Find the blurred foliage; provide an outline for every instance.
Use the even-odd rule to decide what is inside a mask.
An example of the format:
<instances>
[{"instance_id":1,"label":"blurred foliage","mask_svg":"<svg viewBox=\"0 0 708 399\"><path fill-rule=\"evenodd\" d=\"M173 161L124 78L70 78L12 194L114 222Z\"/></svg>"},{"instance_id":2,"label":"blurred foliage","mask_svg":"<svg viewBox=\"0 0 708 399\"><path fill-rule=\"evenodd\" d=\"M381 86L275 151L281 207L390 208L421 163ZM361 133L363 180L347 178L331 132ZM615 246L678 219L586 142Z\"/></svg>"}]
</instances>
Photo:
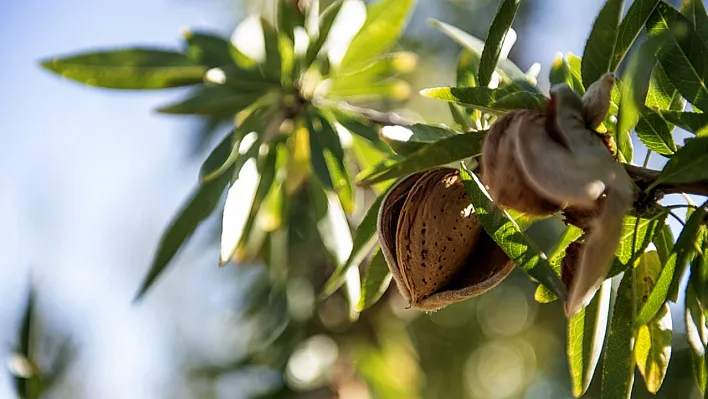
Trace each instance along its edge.
<instances>
[{"instance_id":1,"label":"blurred foliage","mask_svg":"<svg viewBox=\"0 0 708 399\"><path fill-rule=\"evenodd\" d=\"M646 397L650 391L666 397L685 397L706 387L707 236L705 216L708 204L693 206L675 243L664 222L672 207L648 206L628 216L612 273L620 282L613 296L609 279L590 305L566 323L556 304L541 306L531 299L535 288L538 302L547 303L566 296L558 271L567 246L581 236L565 227L548 246L537 245L551 234L541 221L498 210L489 200L474 170L484 132L498 117L515 108L545 110L547 95L538 85L538 67L525 72L507 58L517 36L511 25L528 4L517 0L450 3L447 15L455 24L432 19L424 29L436 29L463 48L457 60L455 86L427 88L420 93L448 105L448 125L425 124L426 117L405 111L419 64L417 53L436 42L410 35L400 40L410 19L417 26L413 0L281 1L252 3L254 14L241 22L230 39L204 31L185 31L182 49L133 47L89 52L42 61L44 68L82 84L121 90L189 88L184 99L157 108L160 113L198 116L208 137L224 124L233 126L205 159L194 191L166 229L136 300L146 295L199 225L214 213L221 213L220 264L262 261L267 271L251 286L243 316L254 332L246 355L229 366L200 367L194 374L205 380L262 367L282 377L261 397L360 398L472 397L477 398L599 396L605 398ZM622 162L633 163L632 136L668 161L652 185L642 188L649 197L657 183L698 184L708 179L708 146L703 115L708 97L706 11L701 1L685 0L679 10L660 0L635 0L623 16L624 1L608 0L596 18L582 57L569 53L556 59L548 77L552 84L567 83L580 94L603 73L622 70L610 111L599 130L612 134ZM486 294L426 316L407 308L389 286L391 278L376 242L376 219L380 201L395 180L418 171L461 162L467 192L484 227L525 273L513 273L505 283ZM685 335L673 333L668 304L677 302L679 288L685 292ZM697 136L679 146L671 135L675 125ZM30 379L17 386L22 397L37 397ZM486 33L464 18L490 22L485 41L476 38ZM687 287L678 287L686 269L691 270ZM687 384L691 368L698 387ZM400 108L405 117L383 111ZM20 352L25 359L32 359L24 345ZM635 43L643 31L649 40Z\"/></svg>"}]
</instances>

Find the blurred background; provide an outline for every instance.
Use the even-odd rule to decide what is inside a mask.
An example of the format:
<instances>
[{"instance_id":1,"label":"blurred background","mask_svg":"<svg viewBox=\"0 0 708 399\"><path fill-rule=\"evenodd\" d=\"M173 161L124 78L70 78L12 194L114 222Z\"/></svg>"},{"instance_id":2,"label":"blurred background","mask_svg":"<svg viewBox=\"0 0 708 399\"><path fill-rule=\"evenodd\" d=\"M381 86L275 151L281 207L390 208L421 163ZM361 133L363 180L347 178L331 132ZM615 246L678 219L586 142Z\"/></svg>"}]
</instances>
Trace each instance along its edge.
<instances>
[{"instance_id":1,"label":"blurred background","mask_svg":"<svg viewBox=\"0 0 708 399\"><path fill-rule=\"evenodd\" d=\"M240 20L269 6L266 0L124 0L120 2L89 0L0 0L0 43L5 52L0 63L0 184L0 356L9 367L0 376L0 398L17 398L12 371L22 370L15 356L30 289L35 293L32 342L40 368L59 371L43 393L46 398L240 398L261 397L342 398L571 398L565 351L565 320L559 304L539 305L533 299L534 286L520 269L491 292L431 314L406 309L393 286L376 306L364 312L357 323L348 322L344 297L339 293L318 304L311 283L303 276L293 278L283 293L270 292L261 264L217 266L219 217L202 226L160 281L139 303L131 301L148 267L162 231L194 185L201 162L228 127L207 135L198 120L158 114L151 110L180 96L182 89L154 92L119 92L81 86L40 70L38 60L75 51L138 44L177 47L183 28L203 28L228 37ZM425 22L434 17L483 38L498 6L497 0L419 0L401 47L420 53L419 66L407 77L416 92L424 87L453 85L459 47ZM513 26L519 37L509 57L525 70L537 61L541 64L540 85L547 88L547 71L557 52L580 54L602 1L524 0ZM683 327L682 303L674 309L674 350L668 376L657 398L701 397L694 382ZM414 94L404 106L433 123L450 122L447 105ZM635 398L650 397L642 383L635 383ZM586 397L600 397L595 382ZM332 270L321 269L320 279Z\"/></svg>"}]
</instances>

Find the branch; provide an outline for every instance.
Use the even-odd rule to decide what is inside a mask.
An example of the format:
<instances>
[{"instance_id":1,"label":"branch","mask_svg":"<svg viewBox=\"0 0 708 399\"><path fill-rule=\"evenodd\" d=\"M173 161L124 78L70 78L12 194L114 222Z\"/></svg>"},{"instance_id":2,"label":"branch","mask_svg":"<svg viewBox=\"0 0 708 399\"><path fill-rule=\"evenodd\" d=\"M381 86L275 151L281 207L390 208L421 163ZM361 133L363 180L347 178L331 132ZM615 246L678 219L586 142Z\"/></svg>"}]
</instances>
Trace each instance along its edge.
<instances>
[{"instance_id":1,"label":"branch","mask_svg":"<svg viewBox=\"0 0 708 399\"><path fill-rule=\"evenodd\" d=\"M359 114L370 122L374 124L385 126L399 125L405 126L415 123L394 113L386 113L364 108L354 106L345 102L337 102L336 106L344 110ZM687 183L661 183L653 189L654 196L661 197L661 194L678 194L678 193L708 196L708 179L695 182ZM641 190L645 190L648 187L657 179L661 172L657 170L650 169L628 164L623 164L630 177Z\"/></svg>"},{"instance_id":2,"label":"branch","mask_svg":"<svg viewBox=\"0 0 708 399\"><path fill-rule=\"evenodd\" d=\"M660 183L653 189L659 192L666 194L674 194L681 193L708 196L708 179L689 183ZM657 179L661 172L656 170L649 169L627 164L624 164L626 171L635 183L643 190L653 183Z\"/></svg>"}]
</instances>

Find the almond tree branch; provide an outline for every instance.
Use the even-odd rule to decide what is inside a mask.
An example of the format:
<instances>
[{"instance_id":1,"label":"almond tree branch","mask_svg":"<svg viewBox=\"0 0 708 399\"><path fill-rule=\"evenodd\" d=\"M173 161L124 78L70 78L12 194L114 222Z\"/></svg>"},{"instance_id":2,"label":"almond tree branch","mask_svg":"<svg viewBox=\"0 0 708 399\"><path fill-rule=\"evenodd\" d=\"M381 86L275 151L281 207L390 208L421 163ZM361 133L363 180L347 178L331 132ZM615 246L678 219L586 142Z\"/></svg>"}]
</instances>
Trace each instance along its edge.
<instances>
[{"instance_id":1,"label":"almond tree branch","mask_svg":"<svg viewBox=\"0 0 708 399\"><path fill-rule=\"evenodd\" d=\"M409 125L414 123L394 113L386 113L351 105L345 102L337 102L336 106L344 110L359 114L374 124L385 126L397 125L404 126ZM675 194L679 193L708 196L708 179L695 182L687 183L662 183L656 186L653 190L655 197L659 198L664 194ZM628 174L641 190L646 189L657 179L661 172L657 170L650 169L633 165L623 164Z\"/></svg>"}]
</instances>

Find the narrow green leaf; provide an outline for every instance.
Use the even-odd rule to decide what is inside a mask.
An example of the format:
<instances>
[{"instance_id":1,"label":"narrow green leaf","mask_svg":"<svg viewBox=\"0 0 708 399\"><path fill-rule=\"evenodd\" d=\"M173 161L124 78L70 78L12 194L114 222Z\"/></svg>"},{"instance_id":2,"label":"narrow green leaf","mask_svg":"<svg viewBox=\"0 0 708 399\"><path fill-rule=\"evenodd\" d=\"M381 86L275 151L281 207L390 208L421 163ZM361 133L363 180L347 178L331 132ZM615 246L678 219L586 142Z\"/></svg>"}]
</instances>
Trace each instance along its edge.
<instances>
[{"instance_id":1,"label":"narrow green leaf","mask_svg":"<svg viewBox=\"0 0 708 399\"><path fill-rule=\"evenodd\" d=\"M227 39L211 33L197 31L187 30L183 32L183 36L187 44L186 53L188 57L198 64L210 67L218 67L234 63L233 62L229 53L230 43Z\"/></svg>"},{"instance_id":2,"label":"narrow green leaf","mask_svg":"<svg viewBox=\"0 0 708 399\"><path fill-rule=\"evenodd\" d=\"M503 0L499 7L490 27L480 59L478 75L479 85L484 87L488 86L500 56L504 40L513 22L521 0Z\"/></svg>"},{"instance_id":3,"label":"narrow green leaf","mask_svg":"<svg viewBox=\"0 0 708 399\"><path fill-rule=\"evenodd\" d=\"M707 230L705 226L700 226L694 242L694 248L697 248L697 254L690 262L690 277L689 281L693 284L695 293L703 308L708 308L708 263L706 260L706 255L704 251L708 250L706 235Z\"/></svg>"},{"instance_id":4,"label":"narrow green leaf","mask_svg":"<svg viewBox=\"0 0 708 399\"><path fill-rule=\"evenodd\" d=\"M635 346L635 358L638 367L644 379L648 391L655 394L661 386L665 378L671 356L672 322L668 304L664 304L661 311L653 321L646 325L639 327Z\"/></svg>"},{"instance_id":5,"label":"narrow green leaf","mask_svg":"<svg viewBox=\"0 0 708 399\"><path fill-rule=\"evenodd\" d=\"M631 393L634 380L635 359L633 353L633 340L635 333L633 326L634 301L633 292L635 268L629 268L625 273L618 288L606 344L603 360L603 372L601 392L601 398L610 399L629 398Z\"/></svg>"},{"instance_id":6,"label":"narrow green leaf","mask_svg":"<svg viewBox=\"0 0 708 399\"><path fill-rule=\"evenodd\" d=\"M708 114L704 113L688 112L662 111L660 113L665 120L699 136L708 136Z\"/></svg>"},{"instance_id":7,"label":"narrow green leaf","mask_svg":"<svg viewBox=\"0 0 708 399\"><path fill-rule=\"evenodd\" d=\"M624 2L623 0L607 0L597 17L594 23L593 28L586 43L583 55L581 68L582 76L582 81L585 87L588 87L606 73L612 71L611 67L615 56L616 47L618 39L619 28Z\"/></svg>"},{"instance_id":8,"label":"narrow green leaf","mask_svg":"<svg viewBox=\"0 0 708 399\"><path fill-rule=\"evenodd\" d=\"M609 273L609 277L620 273L628 268L632 262L640 256L665 224L666 217L666 213L662 212L654 215L639 218L631 215L626 216L623 221L623 228L619 243L615 253L616 255L616 260Z\"/></svg>"},{"instance_id":9,"label":"narrow green leaf","mask_svg":"<svg viewBox=\"0 0 708 399\"><path fill-rule=\"evenodd\" d=\"M506 211L500 209L492 201L483 185L476 175L468 173L463 167L461 176L472 205L484 229L490 236L518 266L547 287L557 296L564 300L567 296L567 289L548 263L546 256L535 247L526 237L519 226Z\"/></svg>"},{"instance_id":10,"label":"narrow green leaf","mask_svg":"<svg viewBox=\"0 0 708 399\"><path fill-rule=\"evenodd\" d=\"M562 54L559 53L554 60L551 66L549 74L549 81L552 86L560 84L565 83L572 86L572 77L568 63L565 59Z\"/></svg>"},{"instance_id":11,"label":"narrow green leaf","mask_svg":"<svg viewBox=\"0 0 708 399\"><path fill-rule=\"evenodd\" d=\"M347 212L351 212L353 208L353 200L354 196L353 185L349 178L344 161L344 152L338 135L332 126L326 118L315 111L311 110L307 123L309 132L310 150L310 155L313 171L325 188L336 192L342 202L341 204Z\"/></svg>"},{"instance_id":12,"label":"narrow green leaf","mask_svg":"<svg viewBox=\"0 0 708 399\"><path fill-rule=\"evenodd\" d=\"M334 99L344 99L361 102L368 100L372 100L384 98L389 98L400 101L409 98L411 93L410 85L404 80L395 78L388 78L390 79L379 80L375 82L360 82L359 86L352 82L346 87L333 87L326 95L327 98ZM345 77L350 79L350 76Z\"/></svg>"},{"instance_id":13,"label":"narrow green leaf","mask_svg":"<svg viewBox=\"0 0 708 399\"><path fill-rule=\"evenodd\" d=\"M706 345L708 341L708 337L706 331L706 319L705 312L697 298L692 286L694 285L689 282L686 287L684 317L686 328L686 336L691 351L692 367L694 376L701 391L705 392L708 379L708 372L705 359L706 353Z\"/></svg>"},{"instance_id":14,"label":"narrow green leaf","mask_svg":"<svg viewBox=\"0 0 708 399\"><path fill-rule=\"evenodd\" d=\"M305 62L306 67L312 64L326 41L334 22L342 7L343 1L338 0L333 3L321 13L319 23L319 32L316 39L311 39L306 53Z\"/></svg>"},{"instance_id":15,"label":"narrow green leaf","mask_svg":"<svg viewBox=\"0 0 708 399\"><path fill-rule=\"evenodd\" d=\"M207 158L200 168L199 178L202 183L212 180L231 169L234 164L239 163L231 172L237 174L244 161L236 162L240 155L239 148L243 138L248 134L252 132L260 131L261 134L257 136L256 142L246 152L254 153L259 147L261 140L262 131L270 118L273 118L273 113L257 109L251 113L219 143Z\"/></svg>"},{"instance_id":16,"label":"narrow green leaf","mask_svg":"<svg viewBox=\"0 0 708 399\"><path fill-rule=\"evenodd\" d=\"M678 285L686 265L695 252L695 241L698 234L701 223L707 212L708 201L706 202L691 215L687 221L674 246L669 258L666 262L653 289L646 302L639 311L637 317L637 321L638 325L646 324L654 317L668 297L672 286Z\"/></svg>"},{"instance_id":17,"label":"narrow green leaf","mask_svg":"<svg viewBox=\"0 0 708 399\"><path fill-rule=\"evenodd\" d=\"M476 73L479 67L480 58L480 54L472 50L465 48L463 48L458 57L456 72L456 85L462 87L474 87L479 85Z\"/></svg>"},{"instance_id":18,"label":"narrow green leaf","mask_svg":"<svg viewBox=\"0 0 708 399\"><path fill-rule=\"evenodd\" d=\"M157 108L157 112L171 114L202 115L214 115L218 116L233 115L244 109L250 105L261 96L261 93L244 93L236 91L232 88L219 85L202 87L185 99L179 102Z\"/></svg>"},{"instance_id":19,"label":"narrow green leaf","mask_svg":"<svg viewBox=\"0 0 708 399\"><path fill-rule=\"evenodd\" d=\"M371 171L364 171L361 176L356 178L362 183L369 185L380 182L405 176L418 171L450 163L481 154L482 143L484 136L481 132L474 132L472 133L460 134L444 139L429 144L405 158L388 166L384 169Z\"/></svg>"},{"instance_id":20,"label":"narrow green leaf","mask_svg":"<svg viewBox=\"0 0 708 399\"><path fill-rule=\"evenodd\" d=\"M708 62L706 62L706 54L708 54L708 44L700 38L688 20L670 5L662 1L657 6L647 23L647 27L650 37L656 37L660 35L666 35L668 39L658 52L657 57L660 63L665 70L669 78L682 95L695 106L704 110L708 110L708 88L705 83L708 76Z\"/></svg>"},{"instance_id":21,"label":"narrow green leaf","mask_svg":"<svg viewBox=\"0 0 708 399\"><path fill-rule=\"evenodd\" d=\"M674 154L664 168L659 176L647 190L652 188L661 183L682 183L693 182L708 179L708 137L697 137L690 140L686 140L685 145Z\"/></svg>"},{"instance_id":22,"label":"narrow green leaf","mask_svg":"<svg viewBox=\"0 0 708 399\"><path fill-rule=\"evenodd\" d=\"M388 190L379 195L370 207L354 233L352 248L351 252L345 262L337 266L332 275L325 284L321 298L326 298L340 288L344 281L344 277L348 268L353 267L359 267L360 264L371 251L376 242L377 217L381 203Z\"/></svg>"},{"instance_id":23,"label":"narrow green leaf","mask_svg":"<svg viewBox=\"0 0 708 399\"><path fill-rule=\"evenodd\" d=\"M674 245L674 238L670 228L668 224L664 224L663 226L655 236L652 242L653 242L656 248L662 267L667 264Z\"/></svg>"},{"instance_id":24,"label":"narrow green leaf","mask_svg":"<svg viewBox=\"0 0 708 399\"><path fill-rule=\"evenodd\" d=\"M503 89L491 89L484 87L439 87L421 90L421 94L425 96L473 107L488 113L499 115L503 114L510 110L523 108L526 109L544 110L547 99L541 94L536 94L528 92L513 92Z\"/></svg>"},{"instance_id":25,"label":"narrow green leaf","mask_svg":"<svg viewBox=\"0 0 708 399\"><path fill-rule=\"evenodd\" d=\"M356 310L360 312L374 305L381 297L389 286L392 276L386 262L382 252L378 248L366 268L362 283L362 290L360 302L357 305Z\"/></svg>"},{"instance_id":26,"label":"narrow green leaf","mask_svg":"<svg viewBox=\"0 0 708 399\"><path fill-rule=\"evenodd\" d=\"M578 397L584 394L591 382L602 350L607 326L611 287L610 282L605 281L589 304L568 321L567 353L572 387L573 396Z\"/></svg>"},{"instance_id":27,"label":"narrow green leaf","mask_svg":"<svg viewBox=\"0 0 708 399\"><path fill-rule=\"evenodd\" d=\"M379 127L366 118L364 118L360 115L343 110L336 107L326 109L331 112L334 120L344 127L347 131L368 141L383 153L391 152L387 145L383 143L379 135Z\"/></svg>"},{"instance_id":28,"label":"narrow green leaf","mask_svg":"<svg viewBox=\"0 0 708 399\"><path fill-rule=\"evenodd\" d=\"M201 83L207 67L196 63L183 54L171 51L145 48L131 48L127 49L100 51L41 61L41 65L48 70L67 78L87 85L115 89L160 89L191 85Z\"/></svg>"},{"instance_id":29,"label":"narrow green leaf","mask_svg":"<svg viewBox=\"0 0 708 399\"><path fill-rule=\"evenodd\" d=\"M381 134L382 140L388 144L397 153L404 156L407 156L419 150L428 144L457 135L457 133L453 131L443 127L421 124L415 124L407 126L388 126L383 128Z\"/></svg>"},{"instance_id":30,"label":"narrow green leaf","mask_svg":"<svg viewBox=\"0 0 708 399\"><path fill-rule=\"evenodd\" d=\"M672 324L668 303L664 303L656 317L646 324L638 326L634 350L635 360L649 392L656 393L662 385L669 363L671 356ZM651 251L643 254L636 268L636 289L639 309L647 301L648 297L660 274L662 266L658 251Z\"/></svg>"},{"instance_id":31,"label":"narrow green leaf","mask_svg":"<svg viewBox=\"0 0 708 399\"><path fill-rule=\"evenodd\" d=\"M662 42L659 36L648 40L641 45L632 59L623 78L623 82L619 84L621 93L619 106L615 140L617 144L620 160L629 163L633 160L633 149L630 134L640 120L641 114L650 82L653 67L655 63L653 55Z\"/></svg>"},{"instance_id":32,"label":"narrow green leaf","mask_svg":"<svg viewBox=\"0 0 708 399\"><path fill-rule=\"evenodd\" d=\"M507 111L519 109L528 109L540 111L545 111L546 106L548 99L543 94L524 91L518 91L504 96L490 104L490 108L497 110L503 110Z\"/></svg>"},{"instance_id":33,"label":"narrow green leaf","mask_svg":"<svg viewBox=\"0 0 708 399\"><path fill-rule=\"evenodd\" d=\"M566 57L571 75L573 84L571 84L572 89L581 95L585 93L585 87L583 84L581 73L582 63L582 58L572 53L567 53Z\"/></svg>"},{"instance_id":34,"label":"narrow green leaf","mask_svg":"<svg viewBox=\"0 0 708 399\"><path fill-rule=\"evenodd\" d=\"M182 208L173 219L163 234L158 245L153 262L136 295L134 300L139 300L155 282L164 271L177 252L191 236L198 226L211 214L218 203L230 179L230 175L223 175L217 179L199 186Z\"/></svg>"},{"instance_id":35,"label":"narrow green leaf","mask_svg":"<svg viewBox=\"0 0 708 399\"><path fill-rule=\"evenodd\" d=\"M683 0L681 7L681 13L689 20L701 39L706 43L708 43L708 17L705 6L702 0Z\"/></svg>"},{"instance_id":36,"label":"narrow green leaf","mask_svg":"<svg viewBox=\"0 0 708 399\"><path fill-rule=\"evenodd\" d=\"M265 62L263 66L265 74L280 80L282 70L281 66L282 62L280 48L280 42L278 33L269 22L262 18L260 21L262 27L264 40L265 56Z\"/></svg>"},{"instance_id":37,"label":"narrow green leaf","mask_svg":"<svg viewBox=\"0 0 708 399\"><path fill-rule=\"evenodd\" d=\"M660 0L634 0L619 26L618 30L617 39L612 60L609 71L615 71L621 63L630 48L635 41Z\"/></svg>"},{"instance_id":38,"label":"narrow green leaf","mask_svg":"<svg viewBox=\"0 0 708 399\"><path fill-rule=\"evenodd\" d=\"M231 260L237 252L237 249L245 247L249 241L254 224L261 209L262 204L273 186L278 166L277 159L277 145L271 144L266 153L252 155L257 158L257 173L252 172L248 179L238 179L229 187L223 213L220 257L219 264L223 265ZM240 254L235 258L239 259L248 258L246 255ZM247 201L251 203L250 207L244 206ZM253 157L244 156L243 158L249 159ZM243 165L247 161L241 161Z\"/></svg>"},{"instance_id":39,"label":"narrow green leaf","mask_svg":"<svg viewBox=\"0 0 708 399\"><path fill-rule=\"evenodd\" d=\"M466 49L477 55L482 54L484 47L484 42L479 39L456 27L434 19L430 19L429 23L434 27ZM503 78L507 80L514 79L526 79L526 75L521 69L508 59L502 59L497 61L497 70Z\"/></svg>"},{"instance_id":40,"label":"narrow green leaf","mask_svg":"<svg viewBox=\"0 0 708 399\"><path fill-rule=\"evenodd\" d=\"M645 107L642 112L635 129L638 137L649 149L661 155L669 156L675 153L677 148L670 131L669 127L661 116L655 111L650 108Z\"/></svg>"},{"instance_id":41,"label":"narrow green leaf","mask_svg":"<svg viewBox=\"0 0 708 399\"><path fill-rule=\"evenodd\" d=\"M311 185L310 191L312 196L315 201L326 204L326 212L324 216L317 221L317 228L322 242L327 250L332 256L338 269L342 267L346 262L353 249L353 242L351 233L346 216L340 202L334 193L328 192L324 192L320 186L316 185ZM358 267L345 268L344 278L344 282L350 307L349 310L349 316L352 321L357 317L356 305L360 302L361 288L361 281Z\"/></svg>"},{"instance_id":42,"label":"narrow green leaf","mask_svg":"<svg viewBox=\"0 0 708 399\"><path fill-rule=\"evenodd\" d=\"M415 0L380 0L367 6L367 17L362 27L352 40L340 64L339 73L350 73L366 66L371 60L390 48L403 33L409 12Z\"/></svg>"},{"instance_id":43,"label":"narrow green leaf","mask_svg":"<svg viewBox=\"0 0 708 399\"><path fill-rule=\"evenodd\" d=\"M663 68L660 64L656 64L651 74L651 78L646 97L646 106L659 111L668 110L679 111L683 111L685 105L685 101L670 80Z\"/></svg>"},{"instance_id":44,"label":"narrow green leaf","mask_svg":"<svg viewBox=\"0 0 708 399\"><path fill-rule=\"evenodd\" d=\"M548 255L549 263L555 272L560 277L561 275L562 261L566 254L566 251L569 245L579 239L583 235L583 231L575 226L569 224L566 229L554 246ZM557 298L550 290L543 285L539 285L536 290L534 296L537 302L542 303L549 303L555 301Z\"/></svg>"},{"instance_id":45,"label":"narrow green leaf","mask_svg":"<svg viewBox=\"0 0 708 399\"><path fill-rule=\"evenodd\" d=\"M286 35L286 36L291 42L295 42L294 33L295 28L304 26L305 22L305 15L300 8L298 1L286 0L278 0L277 4L276 15L277 27L278 31Z\"/></svg>"}]
</instances>

